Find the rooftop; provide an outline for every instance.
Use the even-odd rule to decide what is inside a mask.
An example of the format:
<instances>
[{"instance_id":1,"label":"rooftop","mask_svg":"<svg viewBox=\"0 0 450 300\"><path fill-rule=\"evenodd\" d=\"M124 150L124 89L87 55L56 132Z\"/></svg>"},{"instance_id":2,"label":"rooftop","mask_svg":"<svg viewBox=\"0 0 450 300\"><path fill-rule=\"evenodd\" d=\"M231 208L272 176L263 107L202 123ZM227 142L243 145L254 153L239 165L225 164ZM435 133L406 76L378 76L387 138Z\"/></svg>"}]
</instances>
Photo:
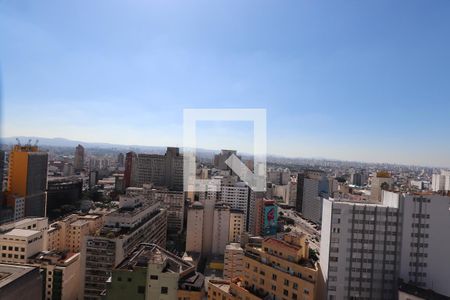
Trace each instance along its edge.
<instances>
[{"instance_id":1,"label":"rooftop","mask_svg":"<svg viewBox=\"0 0 450 300\"><path fill-rule=\"evenodd\" d=\"M6 233L3 235L12 236L29 237L34 235L38 233L40 233L41 232L36 230L20 229L12 229L12 230Z\"/></svg>"},{"instance_id":2,"label":"rooftop","mask_svg":"<svg viewBox=\"0 0 450 300\"><path fill-rule=\"evenodd\" d=\"M19 278L36 269L35 267L27 266L23 265L1 264L0 265L0 289L5 286L9 284Z\"/></svg>"},{"instance_id":3,"label":"rooftop","mask_svg":"<svg viewBox=\"0 0 450 300\"><path fill-rule=\"evenodd\" d=\"M161 247L155 244L149 244L142 244L116 268L119 269L126 269L131 270L137 267L143 267L147 268L148 264L152 263L155 264L166 264L165 268L163 272L176 273L181 273L187 271L191 269L194 270L195 268L193 265L183 260L179 257L175 255Z\"/></svg>"}]
</instances>

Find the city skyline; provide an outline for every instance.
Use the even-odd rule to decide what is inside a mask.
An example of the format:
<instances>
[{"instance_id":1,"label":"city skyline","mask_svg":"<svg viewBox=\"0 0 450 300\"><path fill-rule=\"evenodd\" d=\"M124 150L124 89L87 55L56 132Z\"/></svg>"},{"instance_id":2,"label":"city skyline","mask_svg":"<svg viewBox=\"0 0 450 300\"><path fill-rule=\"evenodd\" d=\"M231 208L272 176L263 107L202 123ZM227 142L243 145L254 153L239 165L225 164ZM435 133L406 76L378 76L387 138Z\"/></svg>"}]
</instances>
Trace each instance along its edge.
<instances>
[{"instance_id":1,"label":"city skyline","mask_svg":"<svg viewBox=\"0 0 450 300\"><path fill-rule=\"evenodd\" d=\"M288 157L317 157L350 161L382 162L450 167L450 142L444 138L450 125L448 116L450 88L446 84L450 68L450 42L444 38L450 22L445 13L450 7L449 2L437 2L433 8L418 1L375 1L362 3L346 2L329 4L311 3L288 3L283 6L267 2L227 3L188 5L180 2L173 6L160 2L138 2L124 6L116 2L99 2L72 6L44 1L38 3L5 1L0 4L0 33L7 41L0 48L2 91L2 136L28 135L123 144L162 145L182 146L182 112L186 108L267 108L268 153ZM226 145L218 146L216 140L206 140L201 147L216 149L236 147ZM205 129L204 136L217 136L218 126Z\"/></svg>"}]
</instances>

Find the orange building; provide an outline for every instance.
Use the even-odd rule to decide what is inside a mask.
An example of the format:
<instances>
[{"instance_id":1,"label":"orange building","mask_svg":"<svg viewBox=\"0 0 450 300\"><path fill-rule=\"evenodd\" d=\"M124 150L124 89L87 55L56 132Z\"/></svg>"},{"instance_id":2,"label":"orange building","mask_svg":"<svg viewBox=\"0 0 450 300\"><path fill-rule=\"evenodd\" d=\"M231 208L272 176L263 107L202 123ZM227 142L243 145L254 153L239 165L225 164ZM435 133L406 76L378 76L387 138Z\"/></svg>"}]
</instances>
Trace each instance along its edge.
<instances>
[{"instance_id":1,"label":"orange building","mask_svg":"<svg viewBox=\"0 0 450 300\"><path fill-rule=\"evenodd\" d=\"M20 197L25 197L25 216L45 216L46 202L47 172L48 154L44 152L41 152L37 146L27 145L15 145L10 153L9 160L8 180L7 191L10 194L16 195Z\"/></svg>"}]
</instances>

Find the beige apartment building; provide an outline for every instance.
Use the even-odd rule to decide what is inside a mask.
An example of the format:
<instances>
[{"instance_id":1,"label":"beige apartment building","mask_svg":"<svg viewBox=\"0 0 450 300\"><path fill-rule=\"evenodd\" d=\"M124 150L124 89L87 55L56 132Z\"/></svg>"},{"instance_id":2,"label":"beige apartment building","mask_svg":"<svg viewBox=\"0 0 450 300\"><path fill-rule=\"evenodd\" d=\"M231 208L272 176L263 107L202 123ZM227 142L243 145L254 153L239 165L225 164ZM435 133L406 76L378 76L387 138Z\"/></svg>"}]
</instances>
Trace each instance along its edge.
<instances>
[{"instance_id":1,"label":"beige apartment building","mask_svg":"<svg viewBox=\"0 0 450 300\"><path fill-rule=\"evenodd\" d=\"M224 256L224 265L223 278L230 280L234 278L238 277L242 275L243 266L244 252L239 243L231 243L226 246Z\"/></svg>"},{"instance_id":2,"label":"beige apartment building","mask_svg":"<svg viewBox=\"0 0 450 300\"><path fill-rule=\"evenodd\" d=\"M245 249L243 262L244 266L242 276L235 278L230 281L210 281L208 285L208 299L247 299L251 300L256 299L267 299L267 297L278 299L298 299L311 300L317 298L318 270L317 264L309 258L309 247L305 235L285 235L282 240L271 238L264 239L261 246L253 246L247 245Z\"/></svg>"}]
</instances>

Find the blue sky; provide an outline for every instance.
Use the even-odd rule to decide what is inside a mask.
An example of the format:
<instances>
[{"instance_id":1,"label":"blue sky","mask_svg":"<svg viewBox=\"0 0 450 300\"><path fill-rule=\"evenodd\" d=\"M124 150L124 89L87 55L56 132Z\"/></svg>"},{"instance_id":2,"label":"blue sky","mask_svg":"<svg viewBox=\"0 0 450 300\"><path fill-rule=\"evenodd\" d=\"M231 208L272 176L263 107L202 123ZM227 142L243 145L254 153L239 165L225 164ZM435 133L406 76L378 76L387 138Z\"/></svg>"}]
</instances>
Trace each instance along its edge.
<instances>
[{"instance_id":1,"label":"blue sky","mask_svg":"<svg viewBox=\"0 0 450 300\"><path fill-rule=\"evenodd\" d=\"M2 134L6 136L25 135L68 138L89 141L151 145L182 145L182 116L184 108L267 108L268 152L287 156L322 157L337 159L450 166L450 1L437 0L432 3L424 1L256 1L22 1L4 0L0 2L0 64L2 80ZM251 137L251 126L243 126L237 137L225 138L237 126L199 126L202 147L235 148ZM244 142L241 150L246 151L250 143Z\"/></svg>"}]
</instances>

